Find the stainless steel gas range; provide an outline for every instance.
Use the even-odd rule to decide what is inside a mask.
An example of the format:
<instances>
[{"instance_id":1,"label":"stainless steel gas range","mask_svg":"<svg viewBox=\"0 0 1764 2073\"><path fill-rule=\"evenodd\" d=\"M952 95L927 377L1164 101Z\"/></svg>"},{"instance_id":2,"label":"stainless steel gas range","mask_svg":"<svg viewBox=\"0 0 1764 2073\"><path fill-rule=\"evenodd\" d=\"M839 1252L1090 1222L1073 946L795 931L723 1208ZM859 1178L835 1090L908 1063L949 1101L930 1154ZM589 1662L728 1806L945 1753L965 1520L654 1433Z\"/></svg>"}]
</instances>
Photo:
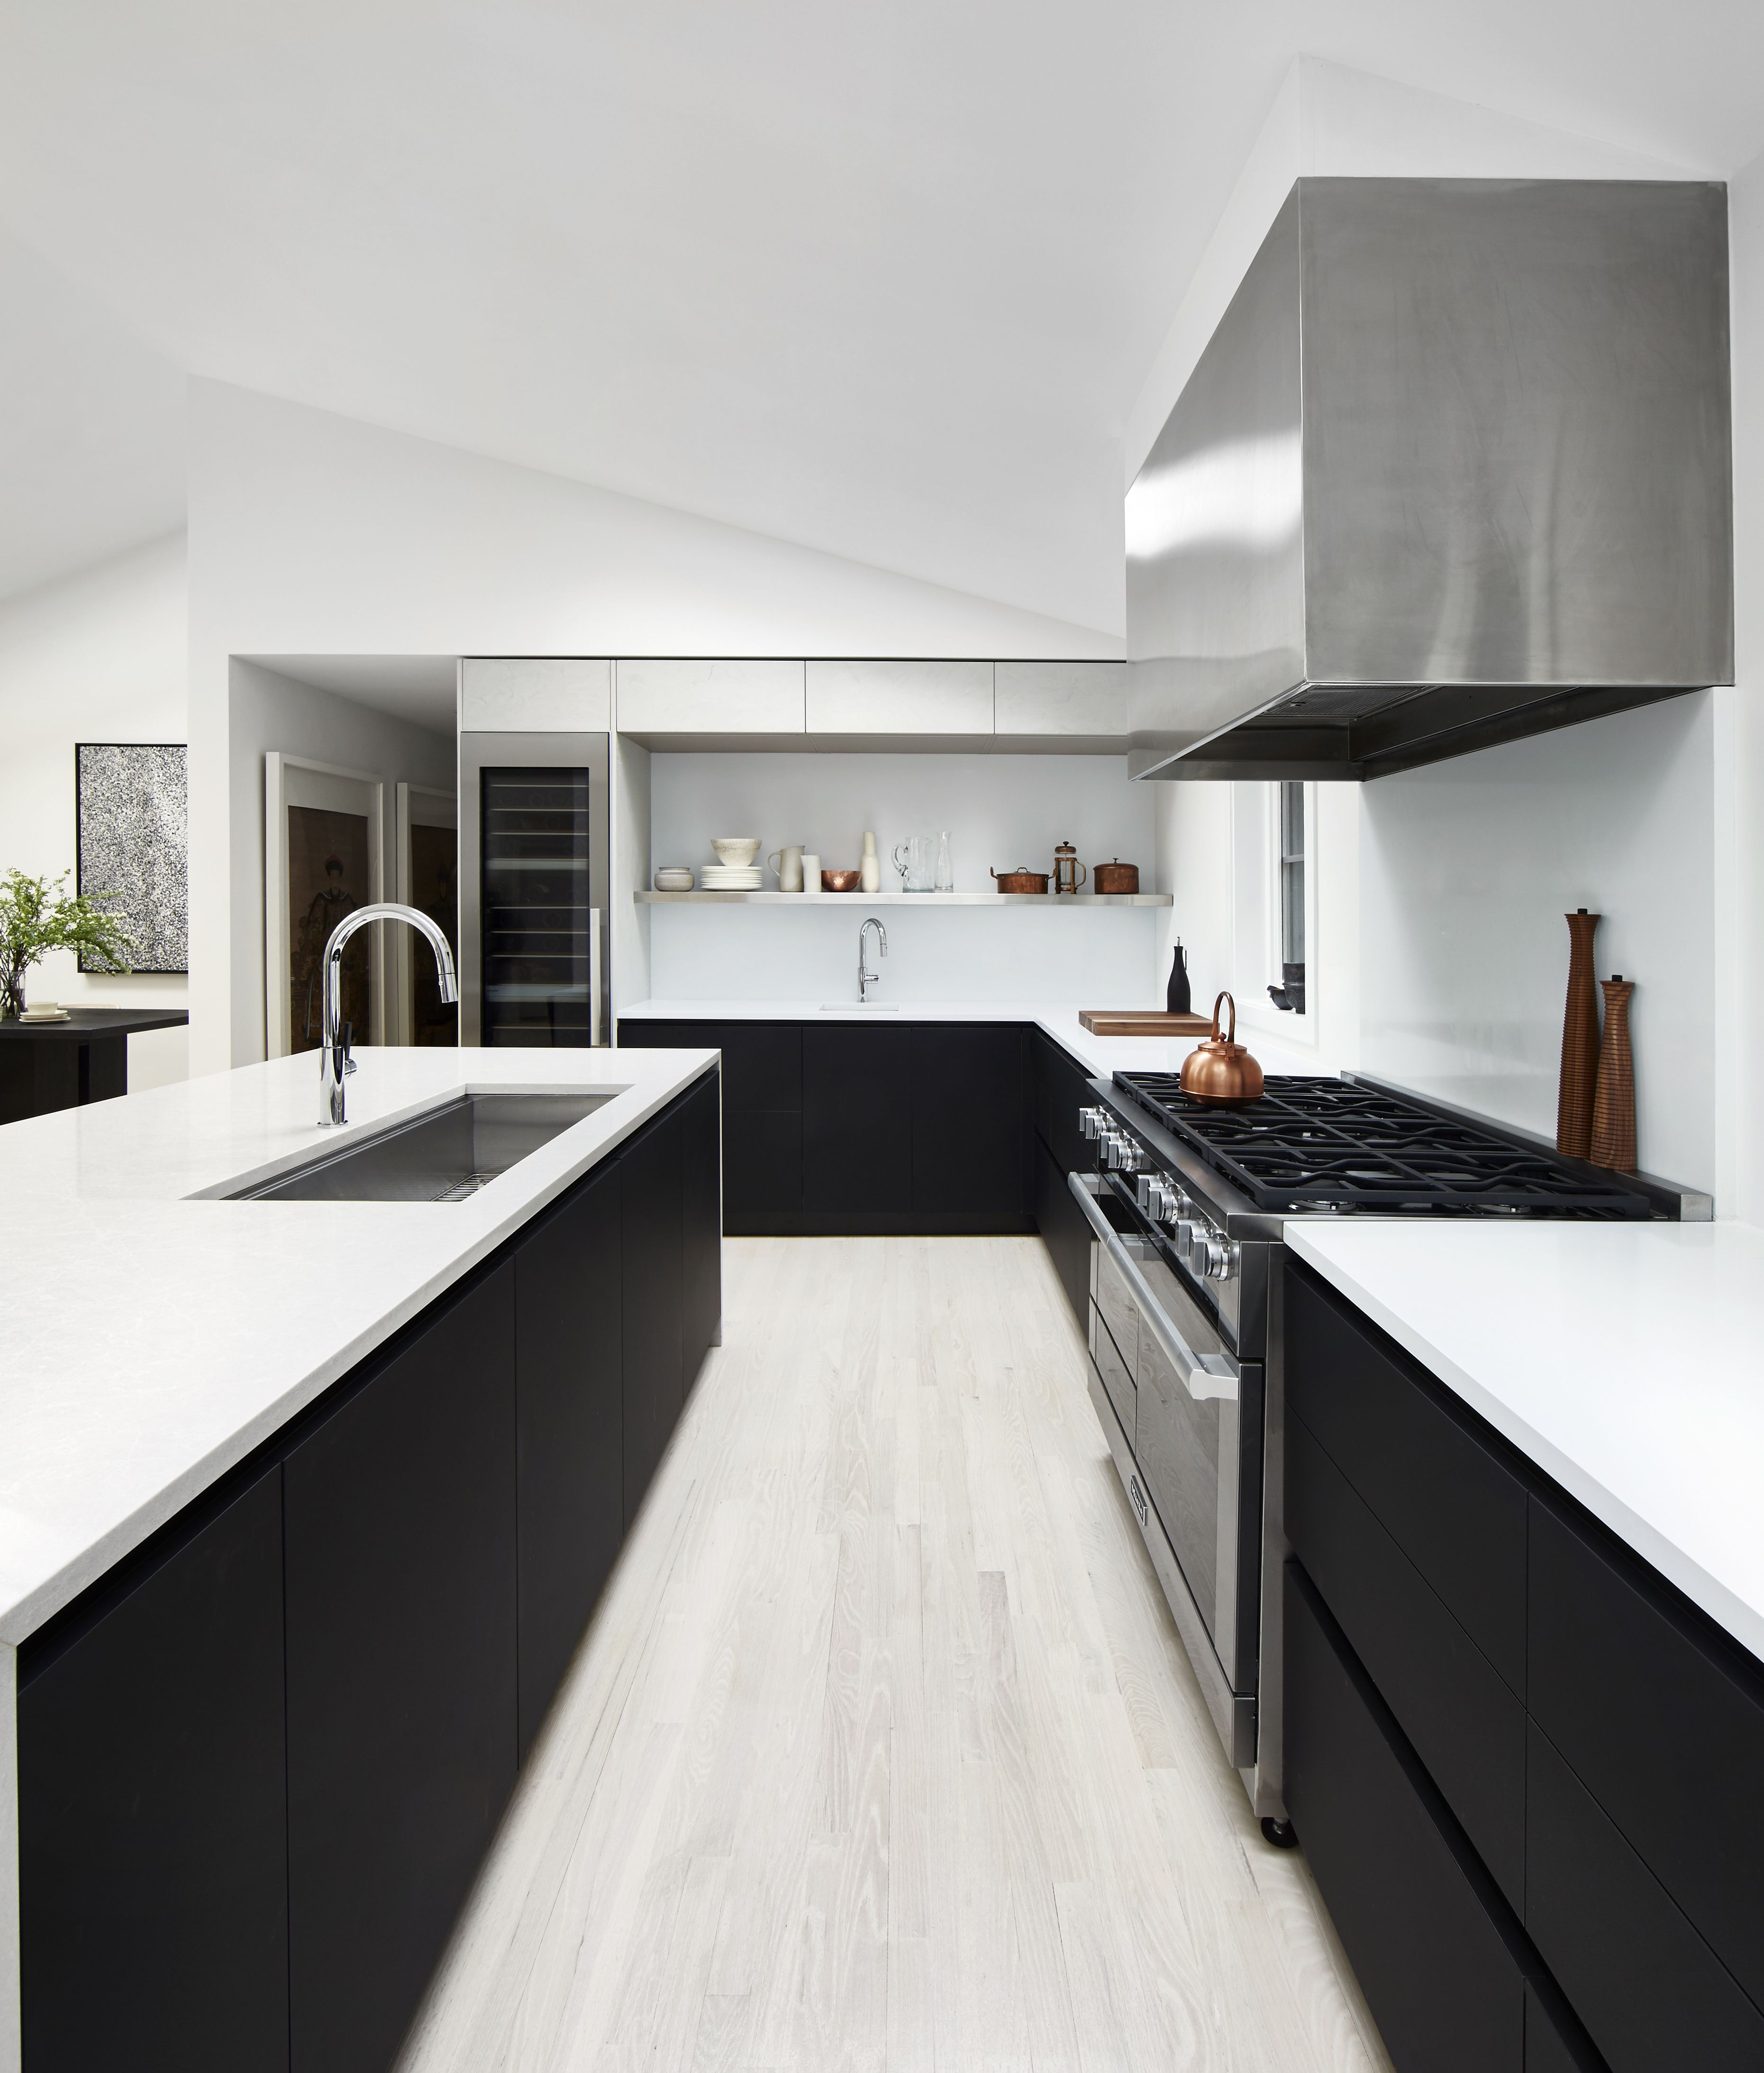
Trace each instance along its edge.
<instances>
[{"instance_id":1,"label":"stainless steel gas range","mask_svg":"<svg viewBox=\"0 0 1764 2073\"><path fill-rule=\"evenodd\" d=\"M1361 1078L1272 1077L1257 1102L1223 1109L1186 1096L1174 1074L1122 1073L1089 1083L1096 1101L1080 1113L1082 1134L1096 1146L1094 1169L1067 1177L1092 1232L1088 1329L1091 1395L1173 1616L1224 1747L1272 1840L1290 1840L1281 1789L1280 1682L1284 1400L1281 1329L1285 1222L1294 1216L1457 1215L1618 1219L1707 1217L1709 1200L1644 1179L1606 1174L1527 1139Z\"/></svg>"}]
</instances>

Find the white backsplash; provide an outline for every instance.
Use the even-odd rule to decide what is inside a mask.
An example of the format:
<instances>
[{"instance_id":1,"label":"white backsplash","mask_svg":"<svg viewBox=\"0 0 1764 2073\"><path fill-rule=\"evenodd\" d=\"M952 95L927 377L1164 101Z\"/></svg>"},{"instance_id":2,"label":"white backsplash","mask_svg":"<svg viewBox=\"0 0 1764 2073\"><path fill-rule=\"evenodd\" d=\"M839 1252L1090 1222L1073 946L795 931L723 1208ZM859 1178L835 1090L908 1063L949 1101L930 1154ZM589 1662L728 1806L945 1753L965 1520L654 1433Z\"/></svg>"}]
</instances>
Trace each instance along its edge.
<instances>
[{"instance_id":1,"label":"white backsplash","mask_svg":"<svg viewBox=\"0 0 1764 2073\"><path fill-rule=\"evenodd\" d=\"M1715 1185L1715 777L1712 694L1704 692L1363 785L1359 856L1360 1062L1364 1070L1552 1137L1569 942L1563 914L1581 905L1602 914L1594 955L1601 979L1619 972L1638 984L1632 1004L1639 1133L1643 1167L1694 1186Z\"/></svg>"},{"instance_id":2,"label":"white backsplash","mask_svg":"<svg viewBox=\"0 0 1764 2073\"><path fill-rule=\"evenodd\" d=\"M1069 839L1086 864L1117 857L1141 865L1142 889L1154 890L1152 794L1126 778L1124 759L1113 756L655 753L651 764L652 864L710 863L713 836L759 835L766 852L800 841L829 868L857 865L864 830L874 829L883 860L883 891L899 889L888 852L911 834L950 831L957 891L992 891L989 868L1051 870L1055 844ZM1097 1006L1146 1004L1156 989L1156 909L1005 910L880 909L890 938L880 995L903 1000L1030 999ZM856 896L828 896L829 910L687 906L652 909L652 991L656 998L842 999L854 990L857 925L868 909Z\"/></svg>"}]
</instances>

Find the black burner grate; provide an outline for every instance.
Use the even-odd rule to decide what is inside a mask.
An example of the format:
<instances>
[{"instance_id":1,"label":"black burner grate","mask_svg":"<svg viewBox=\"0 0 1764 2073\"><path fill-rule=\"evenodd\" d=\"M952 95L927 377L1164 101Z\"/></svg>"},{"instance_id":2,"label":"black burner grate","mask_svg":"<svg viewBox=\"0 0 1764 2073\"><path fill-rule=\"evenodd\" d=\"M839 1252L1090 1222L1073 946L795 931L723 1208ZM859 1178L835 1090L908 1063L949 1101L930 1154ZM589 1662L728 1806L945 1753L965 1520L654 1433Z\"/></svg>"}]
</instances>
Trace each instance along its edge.
<instances>
[{"instance_id":1,"label":"black burner grate","mask_svg":"<svg viewBox=\"0 0 1764 2073\"><path fill-rule=\"evenodd\" d=\"M1186 1095L1174 1074L1117 1072L1114 1082L1240 1189L1260 1209L1273 1211L1318 1208L1646 1219L1651 1213L1646 1197L1543 1150L1530 1150L1380 1091L1326 1078L1271 1076L1262 1098L1240 1107L1222 1108Z\"/></svg>"}]
</instances>

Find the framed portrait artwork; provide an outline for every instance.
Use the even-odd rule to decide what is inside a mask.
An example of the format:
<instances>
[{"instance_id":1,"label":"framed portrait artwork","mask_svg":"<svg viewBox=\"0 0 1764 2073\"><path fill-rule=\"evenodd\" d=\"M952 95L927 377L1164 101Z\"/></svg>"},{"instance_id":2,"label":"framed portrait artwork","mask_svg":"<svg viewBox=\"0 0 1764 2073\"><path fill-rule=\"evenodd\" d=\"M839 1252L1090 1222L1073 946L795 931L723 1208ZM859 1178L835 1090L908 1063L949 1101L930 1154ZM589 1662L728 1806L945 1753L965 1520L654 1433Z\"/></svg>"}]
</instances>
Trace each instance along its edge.
<instances>
[{"instance_id":1,"label":"framed portrait artwork","mask_svg":"<svg viewBox=\"0 0 1764 2073\"><path fill-rule=\"evenodd\" d=\"M270 751L265 759L265 1053L272 1057L318 1049L319 1042L323 953L332 930L349 912L384 899L384 784L374 775ZM342 1009L356 1043L380 1044L389 1039L383 929L377 923L352 937L343 954Z\"/></svg>"}]
</instances>

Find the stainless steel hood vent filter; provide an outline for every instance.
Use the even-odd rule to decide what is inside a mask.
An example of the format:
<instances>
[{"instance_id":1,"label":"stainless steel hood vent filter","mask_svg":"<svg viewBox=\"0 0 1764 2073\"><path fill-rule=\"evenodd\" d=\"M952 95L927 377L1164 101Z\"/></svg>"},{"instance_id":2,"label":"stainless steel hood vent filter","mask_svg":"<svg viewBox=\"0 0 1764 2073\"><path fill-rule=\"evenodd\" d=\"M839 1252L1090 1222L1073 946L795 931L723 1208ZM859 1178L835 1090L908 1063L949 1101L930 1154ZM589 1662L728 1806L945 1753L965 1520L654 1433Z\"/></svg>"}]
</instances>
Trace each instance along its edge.
<instances>
[{"instance_id":1,"label":"stainless steel hood vent filter","mask_svg":"<svg viewBox=\"0 0 1764 2073\"><path fill-rule=\"evenodd\" d=\"M1363 778L1396 771L1733 678L1726 189L1713 183L1439 181L1304 178L1294 186L1127 497L1133 775L1166 778Z\"/></svg>"}]
</instances>

